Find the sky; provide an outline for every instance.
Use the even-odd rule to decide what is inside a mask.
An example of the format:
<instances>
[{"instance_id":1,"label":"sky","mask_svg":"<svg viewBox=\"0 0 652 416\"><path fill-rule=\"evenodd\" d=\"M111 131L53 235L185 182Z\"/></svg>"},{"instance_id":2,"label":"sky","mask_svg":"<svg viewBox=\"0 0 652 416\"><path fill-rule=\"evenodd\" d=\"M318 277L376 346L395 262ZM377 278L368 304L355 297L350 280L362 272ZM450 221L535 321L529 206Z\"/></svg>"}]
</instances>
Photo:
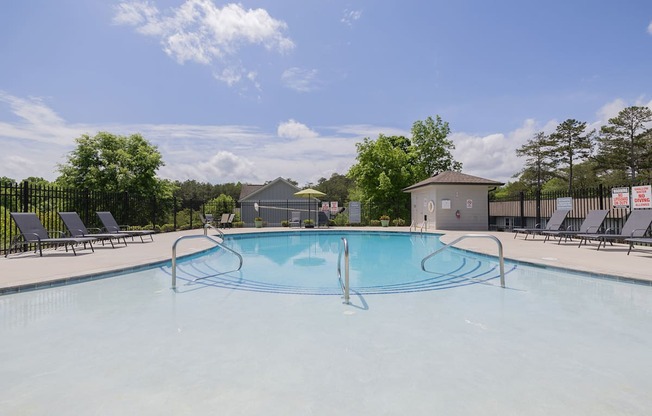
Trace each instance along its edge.
<instances>
[{"instance_id":1,"label":"sky","mask_svg":"<svg viewBox=\"0 0 652 416\"><path fill-rule=\"evenodd\" d=\"M232 182L260 184L283 176L304 185L345 172L356 162L356 143L380 134L409 136L414 122L439 115L450 125L455 159L463 163L463 173L506 182L524 166L514 152L538 131L552 132L561 121L573 118L598 129L627 105L652 106L652 0L601 1L577 0L518 1L514 0L407 0L341 1L293 0L224 2L216 0L152 0L144 1L78 0L0 0L0 175L19 180L29 177L57 178L59 165L75 147L75 138L103 131L124 135L139 133L159 149L166 164L157 171L160 178L183 181L190 179L217 184Z\"/></svg>"}]
</instances>

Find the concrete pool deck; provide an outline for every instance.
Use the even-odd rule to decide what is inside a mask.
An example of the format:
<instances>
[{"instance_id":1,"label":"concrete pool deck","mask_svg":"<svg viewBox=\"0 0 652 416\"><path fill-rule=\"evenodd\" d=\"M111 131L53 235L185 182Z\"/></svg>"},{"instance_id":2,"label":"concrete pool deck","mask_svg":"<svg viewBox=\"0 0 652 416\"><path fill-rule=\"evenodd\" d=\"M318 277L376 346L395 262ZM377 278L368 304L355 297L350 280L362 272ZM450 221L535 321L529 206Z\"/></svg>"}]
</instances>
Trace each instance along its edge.
<instances>
[{"instance_id":1,"label":"concrete pool deck","mask_svg":"<svg viewBox=\"0 0 652 416\"><path fill-rule=\"evenodd\" d=\"M15 254L0 258L0 294L4 294L61 284L81 277L134 268L171 259L173 243L181 236L203 235L201 228L187 231L156 234L153 242L136 240L126 246L117 244L115 249L108 244L95 243L95 253L88 250L78 250L77 257L61 249L44 251L43 258L32 252ZM652 283L652 247L639 247L627 255L628 245L618 243L597 250L597 242L578 248L576 241L558 244L555 239L544 243L541 236L525 240L521 234L515 238L512 232L481 232L497 237L503 245L505 258L527 263L637 280ZM456 247L491 255L497 255L497 245L490 239L473 238L460 242ZM212 247L212 242L198 238L185 240L178 244L177 256L187 255ZM363 228L331 227L328 232L349 231L409 231L409 227L367 227ZM448 244L456 238L470 232L458 231L436 231L444 234L441 239ZM225 234L257 232L262 230L251 228L224 230ZM264 231L279 232L288 231L288 228L265 228Z\"/></svg>"}]
</instances>

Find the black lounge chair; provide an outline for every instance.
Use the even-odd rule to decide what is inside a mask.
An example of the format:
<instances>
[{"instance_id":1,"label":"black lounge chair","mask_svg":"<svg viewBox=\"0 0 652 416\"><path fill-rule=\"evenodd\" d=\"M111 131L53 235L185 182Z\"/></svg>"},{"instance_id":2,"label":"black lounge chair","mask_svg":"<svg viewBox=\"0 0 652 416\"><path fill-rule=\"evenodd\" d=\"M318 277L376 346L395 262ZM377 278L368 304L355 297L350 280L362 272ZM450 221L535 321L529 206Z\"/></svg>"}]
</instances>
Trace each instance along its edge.
<instances>
[{"instance_id":1,"label":"black lounge chair","mask_svg":"<svg viewBox=\"0 0 652 416\"><path fill-rule=\"evenodd\" d=\"M318 214L318 222L317 226L319 227L324 226L327 228L329 228L330 222L330 220L325 212L321 211L319 211Z\"/></svg>"},{"instance_id":2,"label":"black lounge chair","mask_svg":"<svg viewBox=\"0 0 652 416\"><path fill-rule=\"evenodd\" d=\"M95 231L92 232L86 227L77 212L59 212L59 215L67 228L70 236L73 237L93 237L100 241L104 244L104 241L108 240L114 249L115 247L113 240L115 238L119 243L121 238L126 246L127 244L126 238L130 234L122 233L101 233L99 229L91 229Z\"/></svg>"},{"instance_id":3,"label":"black lounge chair","mask_svg":"<svg viewBox=\"0 0 652 416\"><path fill-rule=\"evenodd\" d=\"M579 248L583 243L585 244L590 241L597 240L599 244L597 249L599 250L602 245L606 246L607 241L612 245L614 240L622 240L643 237L652 223L652 210L633 210L624 224L620 234L607 233L601 234L577 234L576 237L580 239Z\"/></svg>"},{"instance_id":4,"label":"black lounge chair","mask_svg":"<svg viewBox=\"0 0 652 416\"><path fill-rule=\"evenodd\" d=\"M120 226L116 221L113 216L110 212L96 212L102 223L106 233L122 234L126 234L131 237L133 242L135 236L140 237L142 243L144 241L143 236L149 236L152 242L153 240L153 234L156 232L152 230L129 230L127 226L124 225Z\"/></svg>"},{"instance_id":5,"label":"black lounge chair","mask_svg":"<svg viewBox=\"0 0 652 416\"><path fill-rule=\"evenodd\" d=\"M633 248L634 244L645 244L652 245L652 238L646 238L642 237L640 238L629 238L625 239L625 242L629 243L629 248L628 250L627 255L629 255Z\"/></svg>"},{"instance_id":6,"label":"black lounge chair","mask_svg":"<svg viewBox=\"0 0 652 416\"><path fill-rule=\"evenodd\" d=\"M532 228L514 228L514 239L520 233L525 234L525 239L527 239L528 235L533 235L533 239L535 234L542 234L543 231L553 231L560 230L564 221L570 210L566 209L556 209L546 224L546 228L543 229L538 227Z\"/></svg>"},{"instance_id":7,"label":"black lounge chair","mask_svg":"<svg viewBox=\"0 0 652 416\"><path fill-rule=\"evenodd\" d=\"M35 244L40 256L43 257L42 249L43 245L51 245L58 246L63 245L67 253L69 245L72 250L74 255L77 255L74 246L82 243L85 249L87 243L94 253L92 242L97 239L93 237L65 237L63 232L57 232L61 237L50 237L50 233L45 228L38 217L35 213L10 213L21 234L15 238L5 256L6 258L13 248L30 244Z\"/></svg>"},{"instance_id":8,"label":"black lounge chair","mask_svg":"<svg viewBox=\"0 0 652 416\"><path fill-rule=\"evenodd\" d=\"M578 230L545 230L540 233L545 236L544 243L552 236L559 238L558 244L560 244L563 238L565 243L570 238L578 234L598 233L601 229L602 224L607 215L610 210L592 210L587 215Z\"/></svg>"}]
</instances>

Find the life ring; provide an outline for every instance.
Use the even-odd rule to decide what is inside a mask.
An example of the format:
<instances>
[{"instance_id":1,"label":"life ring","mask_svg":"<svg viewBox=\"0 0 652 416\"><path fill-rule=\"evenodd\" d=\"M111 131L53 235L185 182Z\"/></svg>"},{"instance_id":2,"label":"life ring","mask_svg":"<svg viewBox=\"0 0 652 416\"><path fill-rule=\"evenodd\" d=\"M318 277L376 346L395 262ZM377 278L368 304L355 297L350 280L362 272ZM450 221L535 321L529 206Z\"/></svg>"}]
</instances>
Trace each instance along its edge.
<instances>
[{"instance_id":1,"label":"life ring","mask_svg":"<svg viewBox=\"0 0 652 416\"><path fill-rule=\"evenodd\" d=\"M434 203L431 199L428 203L428 211L431 213L435 212L434 211L435 205L434 207Z\"/></svg>"},{"instance_id":2,"label":"life ring","mask_svg":"<svg viewBox=\"0 0 652 416\"><path fill-rule=\"evenodd\" d=\"M458 220L461 216L461 214L459 210L457 210L455 214L455 215Z\"/></svg>"}]
</instances>

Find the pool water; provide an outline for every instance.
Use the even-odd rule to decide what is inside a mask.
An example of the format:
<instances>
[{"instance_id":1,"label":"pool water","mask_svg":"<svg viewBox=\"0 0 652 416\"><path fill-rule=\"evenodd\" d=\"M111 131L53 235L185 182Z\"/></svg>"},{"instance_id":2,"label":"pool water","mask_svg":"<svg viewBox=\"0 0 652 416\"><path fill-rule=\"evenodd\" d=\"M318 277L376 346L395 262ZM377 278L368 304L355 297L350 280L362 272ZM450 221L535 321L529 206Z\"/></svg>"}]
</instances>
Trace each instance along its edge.
<instances>
[{"instance_id":1,"label":"pool water","mask_svg":"<svg viewBox=\"0 0 652 416\"><path fill-rule=\"evenodd\" d=\"M170 268L166 266L94 281L0 297L0 414L186 415L197 414L242 415L486 415L649 415L652 404L652 362L649 357L652 340L652 287L523 265L508 264L507 289L498 286L494 277L482 283L458 284L439 290L420 290L377 296L363 277L355 283L373 294L356 293L348 306L336 295L309 296L276 290L277 284L306 289L312 295L331 284L288 277L296 271L312 279L318 266L294 265L294 259L315 256L317 245L330 255L337 250L320 240L309 248L294 247L295 255L272 261L265 253L279 249L265 246L266 238L233 240L245 253L245 265L261 261L248 279L274 290L243 290L234 283L248 271L228 276L230 285L217 283L231 260L220 252L182 262L180 275L212 276L196 282L184 281L178 292L170 290ZM458 256L451 250L447 270L468 275L464 261L485 267L489 276L495 276L494 266L486 257ZM286 282L268 280L273 262L285 269ZM392 279L381 282L380 286L413 285L394 274ZM420 261L421 254L401 253L394 261L410 256ZM352 237L352 270L357 260ZM335 279L332 264L328 269L328 280ZM381 276L384 267L374 269Z\"/></svg>"},{"instance_id":2,"label":"pool water","mask_svg":"<svg viewBox=\"0 0 652 416\"><path fill-rule=\"evenodd\" d=\"M442 246L438 235L426 234L316 231L312 232L268 233L247 234L227 237L225 244L246 257L240 272L229 272L237 268L237 257L225 250L215 249L211 254L178 262L177 279L193 284L220 286L244 290L283 293L298 293L320 295L340 295L341 291L337 277L337 265L339 260L344 275L344 256L339 254L343 247L342 238L346 238L349 247L350 263L350 287L359 294L385 294L446 289L471 284L483 283L490 284L499 278L498 261L489 257L471 256L461 250L447 250L428 260L425 272L421 268L421 259ZM510 273L516 266L511 266L505 272Z\"/></svg>"}]
</instances>

